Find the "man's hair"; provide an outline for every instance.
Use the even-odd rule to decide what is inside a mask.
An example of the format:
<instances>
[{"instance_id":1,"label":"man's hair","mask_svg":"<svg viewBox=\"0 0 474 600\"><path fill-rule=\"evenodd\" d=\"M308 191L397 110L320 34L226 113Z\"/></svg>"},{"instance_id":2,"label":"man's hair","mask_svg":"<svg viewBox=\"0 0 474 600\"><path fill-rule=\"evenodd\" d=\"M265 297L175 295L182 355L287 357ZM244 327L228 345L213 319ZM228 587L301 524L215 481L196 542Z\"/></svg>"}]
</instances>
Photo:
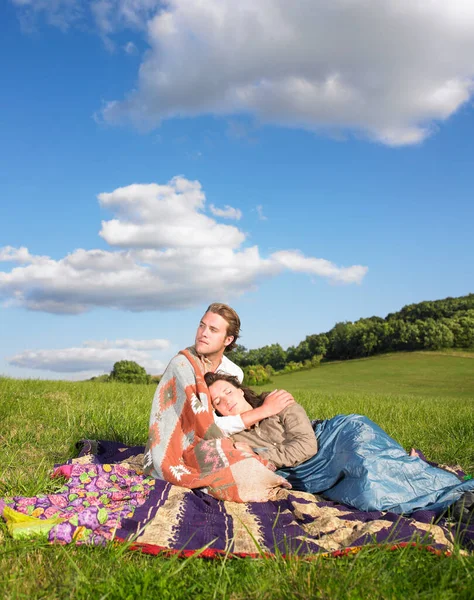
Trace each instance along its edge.
<instances>
[{"instance_id":1,"label":"man's hair","mask_svg":"<svg viewBox=\"0 0 474 600\"><path fill-rule=\"evenodd\" d=\"M207 308L206 313L209 312L220 315L227 323L227 336L233 336L233 340L224 350L225 353L229 352L235 348L237 340L240 334L240 325L241 327L240 319L236 311L227 305L222 303L213 303Z\"/></svg>"}]
</instances>

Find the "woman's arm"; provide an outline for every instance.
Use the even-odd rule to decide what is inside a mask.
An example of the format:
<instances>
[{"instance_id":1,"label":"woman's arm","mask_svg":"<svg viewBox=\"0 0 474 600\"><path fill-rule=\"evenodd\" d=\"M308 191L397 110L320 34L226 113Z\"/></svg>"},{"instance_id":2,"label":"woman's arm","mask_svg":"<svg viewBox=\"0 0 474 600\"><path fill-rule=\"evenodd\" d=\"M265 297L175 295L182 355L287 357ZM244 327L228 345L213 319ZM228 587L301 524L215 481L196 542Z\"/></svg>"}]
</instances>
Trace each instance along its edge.
<instances>
[{"instance_id":1,"label":"woman's arm","mask_svg":"<svg viewBox=\"0 0 474 600\"><path fill-rule=\"evenodd\" d=\"M295 403L284 410L280 416L280 420L284 428L285 439L283 443L270 447L260 454L275 464L277 468L295 466L307 460L317 453L318 448L316 436L308 417L305 411L301 405Z\"/></svg>"}]
</instances>

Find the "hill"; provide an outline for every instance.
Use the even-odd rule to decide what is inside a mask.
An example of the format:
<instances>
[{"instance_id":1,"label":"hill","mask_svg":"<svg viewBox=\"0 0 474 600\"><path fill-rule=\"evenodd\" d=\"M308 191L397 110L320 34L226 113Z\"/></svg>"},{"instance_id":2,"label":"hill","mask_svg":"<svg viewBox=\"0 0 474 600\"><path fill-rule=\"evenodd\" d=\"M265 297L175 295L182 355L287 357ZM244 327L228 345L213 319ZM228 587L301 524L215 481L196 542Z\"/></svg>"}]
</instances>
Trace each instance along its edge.
<instances>
[{"instance_id":1,"label":"hill","mask_svg":"<svg viewBox=\"0 0 474 600\"><path fill-rule=\"evenodd\" d=\"M375 357L324 364L314 369L273 377L272 383L256 389L288 389L304 407L311 419L329 418L337 414L357 413L366 415L385 430L407 450L412 447L420 448L429 459L446 464L460 464L471 474L474 469L474 353L446 351L446 352L420 352L387 354Z\"/></svg>"},{"instance_id":2,"label":"hill","mask_svg":"<svg viewBox=\"0 0 474 600\"><path fill-rule=\"evenodd\" d=\"M464 352L447 351L443 352L400 352L367 358L325 363L316 368L288 374L273 376L271 383L258 389L267 389L282 388L290 390L312 390L319 393L336 394L353 393L395 395L411 395L436 398L447 397L469 399L474 400L474 352Z\"/></svg>"},{"instance_id":3,"label":"hill","mask_svg":"<svg viewBox=\"0 0 474 600\"><path fill-rule=\"evenodd\" d=\"M244 368L258 365L278 371L293 371L313 366L319 362L352 359L401 351L443 350L449 348L474 349L474 293L461 297L422 302L405 306L398 312L389 314L384 318L377 316L362 318L354 322L349 321L336 323L332 329L324 333L309 335L296 346L290 346L286 351L278 344L273 344L256 349L248 350L243 346L239 345L229 354L229 358Z\"/></svg>"}]
</instances>

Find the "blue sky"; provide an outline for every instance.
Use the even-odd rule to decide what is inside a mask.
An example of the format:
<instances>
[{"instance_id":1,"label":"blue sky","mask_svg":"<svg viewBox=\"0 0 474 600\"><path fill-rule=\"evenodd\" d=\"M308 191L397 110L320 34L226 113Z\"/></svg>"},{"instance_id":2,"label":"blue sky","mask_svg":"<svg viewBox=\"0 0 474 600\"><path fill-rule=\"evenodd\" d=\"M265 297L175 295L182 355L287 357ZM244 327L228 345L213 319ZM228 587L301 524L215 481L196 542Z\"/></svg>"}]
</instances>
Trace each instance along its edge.
<instances>
[{"instance_id":1,"label":"blue sky","mask_svg":"<svg viewBox=\"0 0 474 600\"><path fill-rule=\"evenodd\" d=\"M409 303L473 292L474 64L474 8L470 2L348 1L287 3L282 0L241 1L141 0L10 0L0 6L2 66L0 169L0 374L21 377L80 379L111 370L114 361L127 357L158 373L174 353L192 342L197 323L209 302L226 300L241 314L243 327L241 343L250 348L278 342L285 348L311 334L329 330L336 322L389 313Z\"/></svg>"}]
</instances>

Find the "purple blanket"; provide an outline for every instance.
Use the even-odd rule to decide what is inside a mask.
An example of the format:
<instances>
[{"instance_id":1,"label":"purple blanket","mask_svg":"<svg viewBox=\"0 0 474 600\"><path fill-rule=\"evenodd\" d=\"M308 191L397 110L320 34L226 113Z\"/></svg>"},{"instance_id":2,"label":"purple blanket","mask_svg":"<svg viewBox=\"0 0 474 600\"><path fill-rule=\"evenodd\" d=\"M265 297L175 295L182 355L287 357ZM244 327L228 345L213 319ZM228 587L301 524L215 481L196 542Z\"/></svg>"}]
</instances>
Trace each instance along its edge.
<instances>
[{"instance_id":1,"label":"purple blanket","mask_svg":"<svg viewBox=\"0 0 474 600\"><path fill-rule=\"evenodd\" d=\"M40 529L34 526L54 516L62 521L41 530L51 542L85 544L104 544L112 540L134 540L133 547L153 554L164 550L187 554L207 548L201 555L210 557L227 552L238 555L258 555L262 553L295 553L304 555L322 552L337 554L369 544L382 544L394 547L408 543L419 543L441 551L449 551L456 541L469 551L474 551L474 525L460 527L443 520L433 525L434 514L427 511L416 512L410 518L387 512L363 512L327 501L311 494L282 489L277 500L261 503L236 503L217 500L201 491L194 491L145 476L142 471L143 447L129 447L119 443L85 441L78 458L56 467L54 475L66 477L65 485L56 493L29 498L23 497L3 498L0 502L0 513L8 520L9 509L37 518L30 527L25 527L12 535L32 536Z\"/></svg>"}]
</instances>

